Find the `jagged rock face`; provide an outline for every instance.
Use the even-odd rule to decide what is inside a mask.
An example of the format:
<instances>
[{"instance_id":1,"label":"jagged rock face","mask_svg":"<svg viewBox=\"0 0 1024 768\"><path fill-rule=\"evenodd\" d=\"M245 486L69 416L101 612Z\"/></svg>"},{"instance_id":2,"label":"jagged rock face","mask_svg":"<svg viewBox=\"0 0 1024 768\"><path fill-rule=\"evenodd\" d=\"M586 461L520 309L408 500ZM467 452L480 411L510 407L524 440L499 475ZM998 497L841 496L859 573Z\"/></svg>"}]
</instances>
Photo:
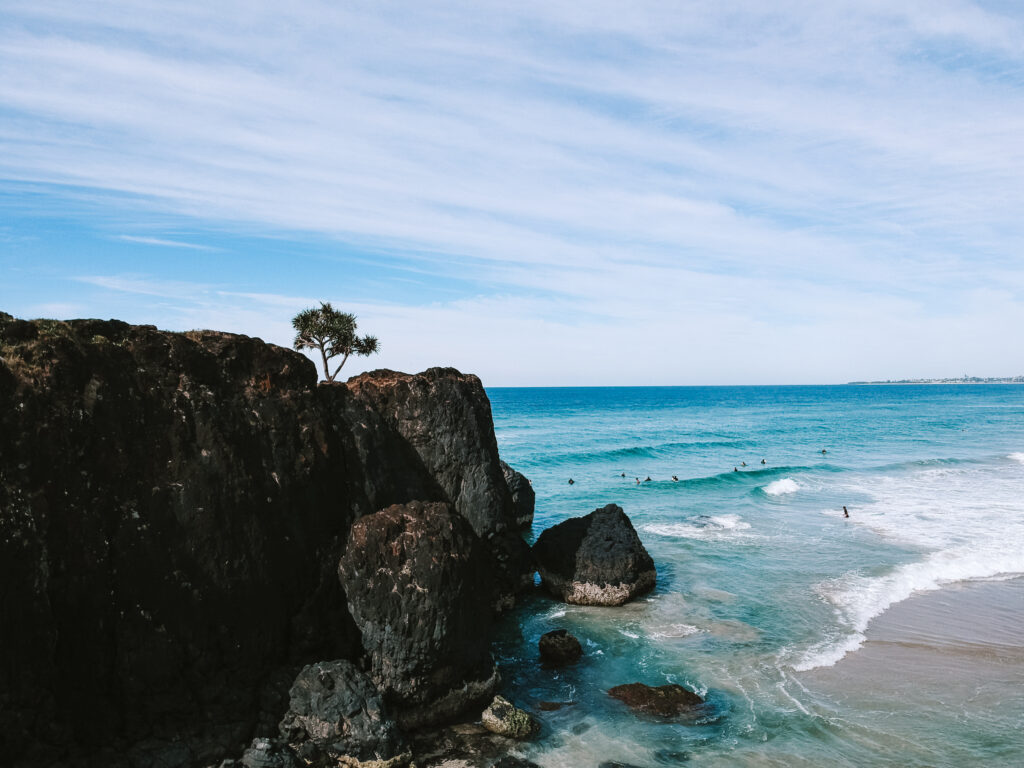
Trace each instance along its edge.
<instances>
[{"instance_id":1,"label":"jagged rock face","mask_svg":"<svg viewBox=\"0 0 1024 768\"><path fill-rule=\"evenodd\" d=\"M531 528L535 510L535 492L529 480L521 473L515 470L505 462L501 460L500 465L512 498L516 526L522 529Z\"/></svg>"},{"instance_id":2,"label":"jagged rock face","mask_svg":"<svg viewBox=\"0 0 1024 768\"><path fill-rule=\"evenodd\" d=\"M489 650L490 609L493 597L493 577L488 553L467 521L443 503L413 503L396 505L360 519L353 525L339 567L340 580L346 585L351 613L362 633L363 645L370 656L373 677L404 728L445 721L491 693L498 677Z\"/></svg>"},{"instance_id":3,"label":"jagged rock face","mask_svg":"<svg viewBox=\"0 0 1024 768\"><path fill-rule=\"evenodd\" d=\"M0 374L0 615L21 617L0 634L0 688L9 698L0 705L0 738L32 745L33 717L58 723L52 736L98 747L123 734L176 735L193 720L250 721L225 739L246 739L259 707L260 687L270 668L304 652L342 656L358 652L358 635L346 612L341 588L322 565L339 552L354 512L338 504L338 495L351 497L343 436L322 417L313 365L300 355L247 338L209 332L169 334L116 322L76 321L69 323L7 321L2 329Z\"/></svg>"},{"instance_id":4,"label":"jagged rock face","mask_svg":"<svg viewBox=\"0 0 1024 768\"><path fill-rule=\"evenodd\" d=\"M533 546L533 555L544 586L553 595L569 603L588 605L619 605L652 589L657 578L653 561L641 542L629 519L620 507L610 504L583 517L569 519L544 531Z\"/></svg>"},{"instance_id":5,"label":"jagged rock face","mask_svg":"<svg viewBox=\"0 0 1024 768\"><path fill-rule=\"evenodd\" d=\"M414 376L387 370L377 370L349 379L346 384L355 399L367 405L396 429L416 452L429 473L441 487L453 509L469 521L477 535L483 538L515 528L511 497L501 470L489 401L477 376L461 374L452 368L433 368Z\"/></svg>"},{"instance_id":6,"label":"jagged rock face","mask_svg":"<svg viewBox=\"0 0 1024 768\"><path fill-rule=\"evenodd\" d=\"M498 456L490 403L477 376L461 374L452 368L432 368L416 376L385 370L369 372L348 380L346 385L356 402L365 405L407 442L442 494L413 494L394 502L416 498L426 500L442 498L470 523L479 537L486 542L497 564L498 608L503 610L512 604L511 596L531 586L533 569L528 547L517 532L522 528Z\"/></svg>"},{"instance_id":7,"label":"jagged rock face","mask_svg":"<svg viewBox=\"0 0 1024 768\"><path fill-rule=\"evenodd\" d=\"M169 765L205 765L271 731L287 705L287 688L301 664L320 659L356 658L363 650L335 569L353 520L389 503L419 499L447 502L462 460L471 492L459 497L491 500L501 508L507 488L485 446L479 404L487 399L476 378L435 370L420 385L414 375L405 379L417 413L434 426L414 445L394 427L388 407L402 411L400 390L372 400L355 396L345 385L317 386L313 363L294 352L245 337L206 331L178 334L112 321L19 321L0 313L0 617L19 617L0 633L0 751L14 764L65 764L73 752L79 765L113 766L160 761ZM452 453L439 477L420 456L466 442L444 430L469 430L480 449ZM413 414L408 411L404 427L411 435Z\"/></svg>"},{"instance_id":8,"label":"jagged rock face","mask_svg":"<svg viewBox=\"0 0 1024 768\"><path fill-rule=\"evenodd\" d=\"M392 760L407 752L404 739L396 724L388 715L381 696L372 680L347 660L310 664L300 672L291 688L289 709L280 724L281 734L301 756L337 765L339 757L361 762Z\"/></svg>"}]
</instances>

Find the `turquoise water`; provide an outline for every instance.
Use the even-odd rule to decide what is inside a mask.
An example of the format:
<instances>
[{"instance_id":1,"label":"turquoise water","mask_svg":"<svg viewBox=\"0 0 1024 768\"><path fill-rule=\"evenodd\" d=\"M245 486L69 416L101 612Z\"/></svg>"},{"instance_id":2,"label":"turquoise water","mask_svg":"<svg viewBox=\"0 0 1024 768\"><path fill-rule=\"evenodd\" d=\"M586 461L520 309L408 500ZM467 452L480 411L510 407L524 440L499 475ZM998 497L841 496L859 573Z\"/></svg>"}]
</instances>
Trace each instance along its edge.
<instances>
[{"instance_id":1,"label":"turquoise water","mask_svg":"<svg viewBox=\"0 0 1024 768\"><path fill-rule=\"evenodd\" d=\"M975 702L945 702L906 690L888 710L852 681L841 694L818 683L859 652L873 621L912 595L975 580L998 580L1024 573L1024 385L883 386L489 389L501 455L530 478L538 495L534 535L553 524L612 502L623 506L657 564L659 585L649 597L620 608L576 607L532 596L509 617L498 653L507 693L535 712L540 701L573 703L541 715L545 732L527 754L543 766L596 766L605 760L640 765L1024 765L1020 669ZM652 685L679 682L706 696L709 708L693 722L667 723L636 718L604 693L612 685L640 680ZM583 640L587 656L577 666L554 673L536 664L536 642L541 633L564 626Z\"/></svg>"}]
</instances>

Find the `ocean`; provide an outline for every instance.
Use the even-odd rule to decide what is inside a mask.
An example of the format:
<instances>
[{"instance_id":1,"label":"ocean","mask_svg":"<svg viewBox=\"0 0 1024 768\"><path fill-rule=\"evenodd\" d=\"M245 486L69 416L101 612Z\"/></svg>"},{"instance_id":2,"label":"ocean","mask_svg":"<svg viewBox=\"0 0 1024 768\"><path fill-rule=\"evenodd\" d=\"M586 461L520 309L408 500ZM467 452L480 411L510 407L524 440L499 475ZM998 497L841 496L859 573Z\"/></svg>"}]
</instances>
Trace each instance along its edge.
<instances>
[{"instance_id":1,"label":"ocean","mask_svg":"<svg viewBox=\"0 0 1024 768\"><path fill-rule=\"evenodd\" d=\"M1012 385L825 386L488 389L501 455L531 480L538 497L532 537L551 525L613 502L625 509L657 566L658 586L649 596L618 608L570 606L533 594L505 618L497 653L507 695L543 720L543 732L523 753L544 767L588 768L608 764L731 766L1024 766L1024 565L1024 386ZM706 697L707 709L690 722L664 722L638 717L606 694L608 687L631 682L682 684ZM543 669L536 658L539 635L562 626L577 636L585 648L584 660L564 670ZM557 711L539 711L540 702L563 703Z\"/></svg>"}]
</instances>

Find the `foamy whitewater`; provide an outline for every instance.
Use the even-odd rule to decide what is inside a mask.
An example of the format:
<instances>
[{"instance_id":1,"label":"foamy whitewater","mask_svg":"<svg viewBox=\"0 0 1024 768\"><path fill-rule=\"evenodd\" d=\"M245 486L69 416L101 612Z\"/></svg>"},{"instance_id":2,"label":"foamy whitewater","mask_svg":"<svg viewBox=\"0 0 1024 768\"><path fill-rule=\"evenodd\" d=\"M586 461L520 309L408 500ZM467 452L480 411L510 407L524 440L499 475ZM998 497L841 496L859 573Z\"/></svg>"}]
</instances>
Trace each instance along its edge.
<instances>
[{"instance_id":1,"label":"foamy whitewater","mask_svg":"<svg viewBox=\"0 0 1024 768\"><path fill-rule=\"evenodd\" d=\"M658 587L649 597L617 609L565 606L537 596L515 611L499 650L506 692L528 707L544 700L575 703L544 715L545 735L525 752L543 767L595 766L611 760L632 765L884 765L1015 765L1024 752L1019 715L978 700L938 709L933 696L900 693L913 728L877 709L868 695L823 693L814 686L863 647L874 620L907 599L976 581L1012 579L1024 574L1024 385L965 386L513 389L489 390L502 457L530 477L537 492L536 536L544 527L614 501L626 510L659 568ZM709 710L699 723L665 723L639 719L604 694L613 685L634 681L682 684L707 696ZM555 673L536 665L536 638L556 627L566 627L585 643L585 661ZM1024 683L1022 668L1006 677Z\"/></svg>"}]
</instances>

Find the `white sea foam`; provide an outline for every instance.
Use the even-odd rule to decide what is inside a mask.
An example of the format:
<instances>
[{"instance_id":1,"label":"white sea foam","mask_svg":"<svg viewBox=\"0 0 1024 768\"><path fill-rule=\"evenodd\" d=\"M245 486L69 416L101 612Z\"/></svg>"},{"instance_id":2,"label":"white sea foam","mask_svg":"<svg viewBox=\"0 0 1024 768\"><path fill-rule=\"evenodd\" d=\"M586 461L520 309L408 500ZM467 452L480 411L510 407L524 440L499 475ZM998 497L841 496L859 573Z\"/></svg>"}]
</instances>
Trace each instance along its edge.
<instances>
[{"instance_id":1,"label":"white sea foam","mask_svg":"<svg viewBox=\"0 0 1024 768\"><path fill-rule=\"evenodd\" d=\"M707 540L722 540L744 536L746 532L751 526L734 513L720 516L700 517L688 523L653 523L642 526L643 531L662 536Z\"/></svg>"},{"instance_id":2,"label":"white sea foam","mask_svg":"<svg viewBox=\"0 0 1024 768\"><path fill-rule=\"evenodd\" d=\"M801 487L796 481L791 478L783 478L770 483L763 488L763 492L767 495L772 496L776 496L794 493L798 491Z\"/></svg>"},{"instance_id":3,"label":"white sea foam","mask_svg":"<svg viewBox=\"0 0 1024 768\"><path fill-rule=\"evenodd\" d=\"M1024 465L1024 452L1015 452L1008 455L1007 458L1018 462Z\"/></svg>"},{"instance_id":4,"label":"white sea foam","mask_svg":"<svg viewBox=\"0 0 1024 768\"><path fill-rule=\"evenodd\" d=\"M986 580L1024 573L1024 504L1020 479L990 466L963 465L919 470L911 475L872 477L868 485L848 488L855 493L873 495L873 503L850 508L850 523L865 526L885 537L918 547L926 552L918 561L897 566L885 574L871 576L855 572L818 585L818 593L834 606L843 634L809 648L791 665L798 671L833 665L848 653L860 648L871 620L915 593L935 590L952 583L973 580Z\"/></svg>"},{"instance_id":5,"label":"white sea foam","mask_svg":"<svg viewBox=\"0 0 1024 768\"><path fill-rule=\"evenodd\" d=\"M654 639L673 639L686 637L700 632L699 628L695 626L682 623L674 623L668 625L655 627L651 628L650 637Z\"/></svg>"}]
</instances>

